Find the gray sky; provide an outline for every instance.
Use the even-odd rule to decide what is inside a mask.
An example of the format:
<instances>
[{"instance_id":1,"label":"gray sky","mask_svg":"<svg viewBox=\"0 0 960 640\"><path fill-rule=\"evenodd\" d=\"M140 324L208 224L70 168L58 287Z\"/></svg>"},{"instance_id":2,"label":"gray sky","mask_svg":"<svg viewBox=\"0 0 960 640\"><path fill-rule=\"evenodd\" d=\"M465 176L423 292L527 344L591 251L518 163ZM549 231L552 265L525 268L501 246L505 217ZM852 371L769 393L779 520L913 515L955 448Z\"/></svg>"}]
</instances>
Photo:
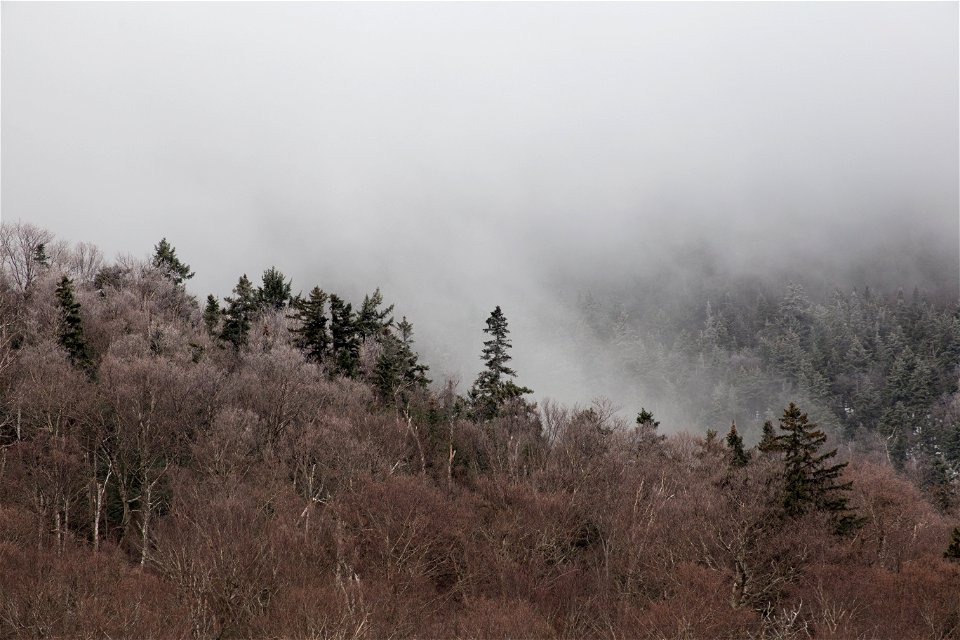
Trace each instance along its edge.
<instances>
[{"instance_id":1,"label":"gray sky","mask_svg":"<svg viewBox=\"0 0 960 640\"><path fill-rule=\"evenodd\" d=\"M190 290L226 294L243 271L254 277L275 263L303 290L315 284L356 297L378 285L412 321L444 371L460 372L468 383L477 370L483 320L500 303L511 322L520 379L543 393L572 400L583 380L556 381L563 344L536 342L537 323L558 310L546 281L605 273L619 279L671 261L679 244L706 238L736 270L762 270L794 260L783 247L796 242L807 259L825 269L901 244L915 254L958 255L958 3L681 3L597 4L19 3L3 2L2 17L2 216L47 226L63 239L95 241L107 253L145 253L165 235L197 272Z\"/></svg>"}]
</instances>

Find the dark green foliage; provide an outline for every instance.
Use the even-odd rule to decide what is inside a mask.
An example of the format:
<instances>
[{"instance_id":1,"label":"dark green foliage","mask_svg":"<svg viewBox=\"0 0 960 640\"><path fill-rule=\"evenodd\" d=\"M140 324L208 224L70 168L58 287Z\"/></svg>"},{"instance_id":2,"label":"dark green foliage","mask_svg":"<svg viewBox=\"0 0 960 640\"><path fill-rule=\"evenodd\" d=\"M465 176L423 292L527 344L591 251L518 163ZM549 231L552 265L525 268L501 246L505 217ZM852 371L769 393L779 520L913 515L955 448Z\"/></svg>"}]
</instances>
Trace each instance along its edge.
<instances>
[{"instance_id":1,"label":"dark green foliage","mask_svg":"<svg viewBox=\"0 0 960 640\"><path fill-rule=\"evenodd\" d=\"M862 524L862 519L854 516L848 506L847 492L852 488L852 482L838 482L847 463L827 464L837 454L836 449L820 454L819 450L828 438L794 403L790 403L780 420L780 429L783 433L774 437L767 450L782 453L784 466L783 475L784 480L782 505L785 515L792 517L801 515L812 510L827 512L833 515L836 533L843 534L851 532Z\"/></svg>"},{"instance_id":2,"label":"dark green foliage","mask_svg":"<svg viewBox=\"0 0 960 640\"><path fill-rule=\"evenodd\" d=\"M257 308L256 294L248 277L244 274L239 280L233 291L234 296L224 298L228 308L222 313L223 319L223 325L220 335L221 339L233 345L234 349L238 350L247 344L250 327Z\"/></svg>"},{"instance_id":3,"label":"dark green foliage","mask_svg":"<svg viewBox=\"0 0 960 640\"><path fill-rule=\"evenodd\" d=\"M203 314L203 319L205 327L210 335L216 335L220 321L221 311L218 300L212 294L208 294L205 308Z\"/></svg>"},{"instance_id":4,"label":"dark green foliage","mask_svg":"<svg viewBox=\"0 0 960 640\"><path fill-rule=\"evenodd\" d=\"M485 341L481 356L485 364L485 369L478 375L469 394L474 416L477 420L488 420L497 416L502 406L511 400L522 399L523 395L532 393L531 389L516 385L510 378L516 375L515 371L506 364L512 359L508 352L512 345L507 336L509 332L506 318L498 305L487 320L484 332L491 336L490 340Z\"/></svg>"},{"instance_id":5,"label":"dark green foliage","mask_svg":"<svg viewBox=\"0 0 960 640\"><path fill-rule=\"evenodd\" d=\"M383 309L379 309L383 302L383 297L378 287L373 294L365 296L356 320L356 326L361 338L376 337L393 325L393 319L390 315L394 308L394 304Z\"/></svg>"},{"instance_id":6,"label":"dark green foliage","mask_svg":"<svg viewBox=\"0 0 960 640\"><path fill-rule=\"evenodd\" d=\"M177 285L182 285L184 281L190 279L195 275L190 269L189 265L185 264L177 257L175 248L164 238L154 248L155 252L152 261L153 266L160 270L163 275L168 278Z\"/></svg>"},{"instance_id":7,"label":"dark green foliage","mask_svg":"<svg viewBox=\"0 0 960 640\"><path fill-rule=\"evenodd\" d=\"M642 426L647 426L655 429L660 426L660 422L655 419L653 413L641 407L641 410L638 414L636 420L636 424Z\"/></svg>"},{"instance_id":8,"label":"dark green foliage","mask_svg":"<svg viewBox=\"0 0 960 640\"><path fill-rule=\"evenodd\" d=\"M45 243L40 243L36 245L33 256L33 261L42 266L49 266L49 259L46 253L45 248Z\"/></svg>"},{"instance_id":9,"label":"dark green foliage","mask_svg":"<svg viewBox=\"0 0 960 640\"><path fill-rule=\"evenodd\" d=\"M757 447L760 452L770 452L776 450L777 443L775 431L771 421L768 420L763 423L761 439Z\"/></svg>"},{"instance_id":10,"label":"dark green foliage","mask_svg":"<svg viewBox=\"0 0 960 640\"><path fill-rule=\"evenodd\" d=\"M357 324L357 319L352 309L352 305L343 301L338 295L332 293L329 297L330 307L330 325L334 372L345 377L355 378L359 373L359 350L361 339Z\"/></svg>"},{"instance_id":11,"label":"dark green foliage","mask_svg":"<svg viewBox=\"0 0 960 640\"><path fill-rule=\"evenodd\" d=\"M298 322L298 326L293 327L290 331L294 334L294 345L302 351L307 359L318 364L323 362L330 346L330 339L327 329L328 320L325 309L328 296L318 287L314 287L306 300L298 297L291 303L294 313L288 317Z\"/></svg>"},{"instance_id":12,"label":"dark green foliage","mask_svg":"<svg viewBox=\"0 0 960 640\"><path fill-rule=\"evenodd\" d=\"M291 297L291 280L287 280L283 274L273 266L264 272L262 279L262 285L257 290L257 298L258 302L262 308L280 310L286 307L290 301Z\"/></svg>"},{"instance_id":13,"label":"dark green foliage","mask_svg":"<svg viewBox=\"0 0 960 640\"><path fill-rule=\"evenodd\" d=\"M956 561L960 561L960 527L955 527L952 532L950 542L947 548L943 554L945 558Z\"/></svg>"},{"instance_id":14,"label":"dark green foliage","mask_svg":"<svg viewBox=\"0 0 960 640\"><path fill-rule=\"evenodd\" d=\"M80 304L75 300L72 281L65 275L56 288L56 295L58 307L60 311L60 329L58 333L58 341L61 347L67 352L68 358L72 365L88 372L92 371L93 364L84 334L80 312Z\"/></svg>"},{"instance_id":15,"label":"dark green foliage","mask_svg":"<svg viewBox=\"0 0 960 640\"><path fill-rule=\"evenodd\" d=\"M735 468L741 468L745 466L749 463L750 457L749 453L745 450L742 437L738 434L735 422L731 424L731 427L726 437L727 446L730 451L730 465Z\"/></svg>"},{"instance_id":16,"label":"dark green foliage","mask_svg":"<svg viewBox=\"0 0 960 640\"><path fill-rule=\"evenodd\" d=\"M405 317L397 325L398 334L387 333L382 340L382 351L377 361L374 373L374 383L382 397L390 401L397 400L403 402L407 393L417 387L424 388L431 382L426 376L429 367L418 362L418 354L412 349L413 339L413 326Z\"/></svg>"}]
</instances>

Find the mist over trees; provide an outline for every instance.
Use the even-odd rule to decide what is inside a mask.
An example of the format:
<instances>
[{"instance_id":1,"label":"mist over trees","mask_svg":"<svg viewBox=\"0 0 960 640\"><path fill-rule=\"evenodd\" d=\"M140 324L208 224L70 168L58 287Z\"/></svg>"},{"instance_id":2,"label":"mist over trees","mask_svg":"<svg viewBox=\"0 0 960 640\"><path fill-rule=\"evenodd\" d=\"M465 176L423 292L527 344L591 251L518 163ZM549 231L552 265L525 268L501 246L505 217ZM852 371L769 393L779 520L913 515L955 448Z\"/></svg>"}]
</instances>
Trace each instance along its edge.
<instances>
[{"instance_id":1,"label":"mist over trees","mask_svg":"<svg viewBox=\"0 0 960 640\"><path fill-rule=\"evenodd\" d=\"M626 420L617 406L601 399L586 407L534 401L511 362L511 348L528 337L510 328L502 308L475 320L483 346L469 390L436 376L415 350L414 325L376 289L355 305L325 282L307 283L306 294L275 265L255 284L244 274L226 300L189 291L191 269L169 240L159 242L147 258L107 260L90 244L69 245L29 223L3 224L0 236L0 635L15 637L547 637L752 638L957 637L960 620L957 487L960 468L960 397L957 390L958 306L895 291L840 291L820 300L795 283L777 293L735 280L720 296L678 295L659 307L656 296L580 298L584 335L611 346L582 356L607 360L613 375L643 382L647 406ZM666 396L694 416L685 432L663 434L658 406ZM583 349L588 340L571 336L571 349Z\"/></svg>"}]
</instances>

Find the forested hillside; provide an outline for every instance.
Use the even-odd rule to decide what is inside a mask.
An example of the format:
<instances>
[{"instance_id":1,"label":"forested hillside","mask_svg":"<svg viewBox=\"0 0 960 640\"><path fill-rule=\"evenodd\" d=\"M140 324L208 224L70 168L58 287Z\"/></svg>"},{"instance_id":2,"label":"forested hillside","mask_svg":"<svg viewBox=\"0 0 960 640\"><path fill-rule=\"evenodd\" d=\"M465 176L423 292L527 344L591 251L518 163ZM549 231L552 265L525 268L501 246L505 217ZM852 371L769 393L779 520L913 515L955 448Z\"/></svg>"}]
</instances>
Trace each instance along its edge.
<instances>
[{"instance_id":1,"label":"forested hillside","mask_svg":"<svg viewBox=\"0 0 960 640\"><path fill-rule=\"evenodd\" d=\"M960 396L957 392L960 322L956 301L876 289L809 295L798 283L778 290L735 281L719 292L581 298L582 330L609 347L579 354L650 397L648 408L626 421L609 401L578 408L534 401L511 357L510 309L495 308L476 325L485 342L469 389L439 379L417 355L414 325L374 287L363 300L347 300L322 281L293 284L278 267L239 276L234 292L223 300L190 291L191 266L170 241L132 249L146 258L105 260L95 246L63 244L49 232L21 222L2 225L0 247L0 637L259 637L960 638ZM669 404L688 417L689 432L660 434L657 403Z\"/></svg>"}]
</instances>

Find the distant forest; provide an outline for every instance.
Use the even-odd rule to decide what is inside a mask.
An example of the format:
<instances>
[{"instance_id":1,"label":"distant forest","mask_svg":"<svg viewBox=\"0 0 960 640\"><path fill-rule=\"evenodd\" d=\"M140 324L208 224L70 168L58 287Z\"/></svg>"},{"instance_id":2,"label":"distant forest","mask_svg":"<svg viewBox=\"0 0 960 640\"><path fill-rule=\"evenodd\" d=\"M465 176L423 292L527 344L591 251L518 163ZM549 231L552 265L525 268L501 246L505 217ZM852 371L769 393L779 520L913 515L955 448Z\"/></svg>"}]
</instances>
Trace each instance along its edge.
<instances>
[{"instance_id":1,"label":"distant forest","mask_svg":"<svg viewBox=\"0 0 960 640\"><path fill-rule=\"evenodd\" d=\"M679 291L582 292L572 303L571 352L620 387L636 387L650 402L628 420L608 400L574 408L547 401L537 404L512 363L509 309L495 308L476 322L483 344L469 389L436 378L417 352L415 326L374 286L362 300L348 300L321 281L294 286L279 267L240 276L230 296L193 295L189 259L162 238L144 259L105 260L95 245L59 242L52 233L27 223L3 224L0 234L0 637L287 638L960 638L960 306L954 294L860 288L830 292L829 283L735 281ZM661 434L659 406L665 406L692 431Z\"/></svg>"}]
</instances>

